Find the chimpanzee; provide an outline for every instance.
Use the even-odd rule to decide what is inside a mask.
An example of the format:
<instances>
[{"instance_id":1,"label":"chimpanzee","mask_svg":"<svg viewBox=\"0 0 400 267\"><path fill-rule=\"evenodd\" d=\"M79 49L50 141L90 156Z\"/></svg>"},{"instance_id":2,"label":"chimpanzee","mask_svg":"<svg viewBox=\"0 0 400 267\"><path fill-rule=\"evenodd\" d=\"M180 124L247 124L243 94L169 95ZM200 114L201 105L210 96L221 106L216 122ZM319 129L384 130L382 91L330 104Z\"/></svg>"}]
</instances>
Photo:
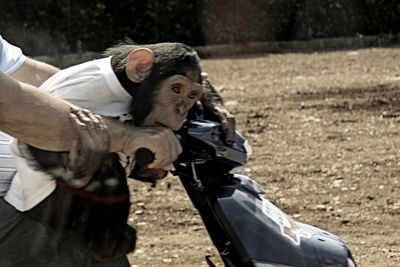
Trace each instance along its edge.
<instances>
[{"instance_id":1,"label":"chimpanzee","mask_svg":"<svg viewBox=\"0 0 400 267\"><path fill-rule=\"evenodd\" d=\"M27 199L22 208L18 208L18 202L11 197L5 199L20 210L28 210L32 215L59 228L72 228L82 232L91 246L93 258L99 261L106 261L117 258L135 249L136 231L127 225L130 205L128 188L126 177L130 176L159 179L165 177L171 162L162 161L161 153L179 154L181 149L171 130L179 130L188 114L189 109L202 97L203 90L207 90L208 100L218 99L212 88L202 87L202 81L200 60L194 49L179 43L164 43L148 45L138 45L130 43L123 43L107 50L104 58L84 63L61 71L44 83L41 87L52 94L99 114L124 120L138 127L138 147L146 147L155 153L155 161L147 167L134 166L133 157L114 153L106 153L101 149L97 155L97 162L88 166L84 163L74 162L80 157L72 154L76 153L76 147L69 152L54 152L41 150L18 141L14 142L15 158L20 162L17 166L20 183L11 187L10 191L18 192L18 186L23 189L36 182L36 187L50 188L33 202L28 203L29 196L23 196ZM153 136L166 131L166 143L155 142ZM82 167L71 170L71 165L78 164Z\"/></svg>"}]
</instances>

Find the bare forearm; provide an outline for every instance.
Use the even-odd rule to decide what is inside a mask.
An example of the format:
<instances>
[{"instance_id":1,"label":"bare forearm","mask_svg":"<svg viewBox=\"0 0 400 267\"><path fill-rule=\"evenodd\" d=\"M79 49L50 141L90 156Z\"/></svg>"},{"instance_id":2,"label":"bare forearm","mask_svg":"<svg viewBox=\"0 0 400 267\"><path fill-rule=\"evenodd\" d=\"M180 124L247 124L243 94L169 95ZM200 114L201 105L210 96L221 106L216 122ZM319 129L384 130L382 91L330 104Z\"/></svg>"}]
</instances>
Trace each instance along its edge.
<instances>
[{"instance_id":1,"label":"bare forearm","mask_svg":"<svg viewBox=\"0 0 400 267\"><path fill-rule=\"evenodd\" d=\"M51 65L30 58L26 58L25 62L14 72L10 76L21 82L27 83L35 86L39 86L50 77L59 71L59 69Z\"/></svg>"},{"instance_id":2,"label":"bare forearm","mask_svg":"<svg viewBox=\"0 0 400 267\"><path fill-rule=\"evenodd\" d=\"M40 91L36 88L27 84L20 83L0 72L0 130L5 132L30 144L39 148L54 150L68 150L72 139L74 135L74 131L69 126L69 117L70 104L64 101L60 100Z\"/></svg>"},{"instance_id":3,"label":"bare forearm","mask_svg":"<svg viewBox=\"0 0 400 267\"><path fill-rule=\"evenodd\" d=\"M5 132L29 144L38 148L54 151L67 151L71 148L71 143L76 134L75 130L71 126L69 117L70 115L70 109L72 105L65 101L58 99L39 90L35 87L17 81L0 72L0 130ZM122 142L125 133L130 130L129 126L112 119L104 118L105 122L109 130L110 136L110 151L114 152L123 151Z\"/></svg>"}]
</instances>

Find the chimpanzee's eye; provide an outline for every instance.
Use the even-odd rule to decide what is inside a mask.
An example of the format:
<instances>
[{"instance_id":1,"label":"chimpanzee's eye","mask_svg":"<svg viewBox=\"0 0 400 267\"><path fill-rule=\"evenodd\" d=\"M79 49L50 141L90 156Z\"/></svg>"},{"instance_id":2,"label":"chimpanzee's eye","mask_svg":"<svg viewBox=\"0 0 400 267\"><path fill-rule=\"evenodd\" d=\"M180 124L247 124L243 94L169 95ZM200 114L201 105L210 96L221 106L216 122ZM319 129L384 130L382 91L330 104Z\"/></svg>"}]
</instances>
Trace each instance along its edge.
<instances>
[{"instance_id":1,"label":"chimpanzee's eye","mask_svg":"<svg viewBox=\"0 0 400 267\"><path fill-rule=\"evenodd\" d=\"M180 94L181 90L179 85L173 85L171 88L174 93Z\"/></svg>"},{"instance_id":2,"label":"chimpanzee's eye","mask_svg":"<svg viewBox=\"0 0 400 267\"><path fill-rule=\"evenodd\" d=\"M193 91L189 93L188 98L191 99L195 99L193 98L197 97L198 93L197 91Z\"/></svg>"}]
</instances>

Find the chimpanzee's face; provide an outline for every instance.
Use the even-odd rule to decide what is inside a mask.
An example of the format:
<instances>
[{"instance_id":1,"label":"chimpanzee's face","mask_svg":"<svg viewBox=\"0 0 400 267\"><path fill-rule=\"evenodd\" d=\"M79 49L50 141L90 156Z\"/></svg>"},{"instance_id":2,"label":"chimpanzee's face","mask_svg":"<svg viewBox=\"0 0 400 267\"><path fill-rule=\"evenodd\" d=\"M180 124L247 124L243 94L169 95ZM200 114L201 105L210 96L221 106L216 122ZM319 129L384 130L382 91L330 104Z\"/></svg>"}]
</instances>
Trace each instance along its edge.
<instances>
[{"instance_id":1,"label":"chimpanzee's face","mask_svg":"<svg viewBox=\"0 0 400 267\"><path fill-rule=\"evenodd\" d=\"M202 85L195 81L199 81L197 74L180 75L178 74L172 76L161 82L160 87L154 98L153 108L148 116L144 120L143 126L162 126L167 127L173 130L178 130L186 119L189 109L198 101L202 94Z\"/></svg>"}]
</instances>

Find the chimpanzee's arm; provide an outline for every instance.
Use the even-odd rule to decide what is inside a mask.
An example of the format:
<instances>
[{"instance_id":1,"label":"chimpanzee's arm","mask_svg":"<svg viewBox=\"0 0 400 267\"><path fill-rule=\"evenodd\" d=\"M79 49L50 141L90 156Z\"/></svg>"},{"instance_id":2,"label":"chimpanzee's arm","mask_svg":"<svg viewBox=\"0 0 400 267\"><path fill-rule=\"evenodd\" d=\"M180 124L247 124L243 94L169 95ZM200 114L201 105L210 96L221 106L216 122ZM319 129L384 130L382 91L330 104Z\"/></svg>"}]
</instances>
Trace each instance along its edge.
<instances>
[{"instance_id":1,"label":"chimpanzee's arm","mask_svg":"<svg viewBox=\"0 0 400 267\"><path fill-rule=\"evenodd\" d=\"M225 135L225 139L228 144L232 143L236 140L236 136L235 132L236 124L234 116L223 106L223 100L221 96L217 93L215 89L208 80L203 81L203 95L201 101L203 105L205 117L208 119L213 120L220 121L222 125Z\"/></svg>"}]
</instances>

